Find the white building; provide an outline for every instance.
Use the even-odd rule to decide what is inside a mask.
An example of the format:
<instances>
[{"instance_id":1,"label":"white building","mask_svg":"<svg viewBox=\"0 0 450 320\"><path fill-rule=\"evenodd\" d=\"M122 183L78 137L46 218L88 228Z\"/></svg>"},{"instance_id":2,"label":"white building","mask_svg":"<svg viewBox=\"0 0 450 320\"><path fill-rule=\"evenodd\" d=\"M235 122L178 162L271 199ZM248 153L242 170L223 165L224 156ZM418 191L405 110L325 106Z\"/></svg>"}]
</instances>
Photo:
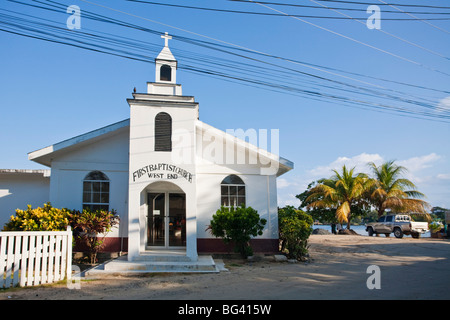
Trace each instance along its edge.
<instances>
[{"instance_id":1,"label":"white building","mask_svg":"<svg viewBox=\"0 0 450 320\"><path fill-rule=\"evenodd\" d=\"M14 211L13 206L24 208L30 203L37 207L49 200L54 207L80 210L84 207L114 209L120 216L120 226L108 234L106 251L128 251L128 260L132 261L149 251L161 249L184 251L191 260L196 260L199 253L227 251L221 239L216 239L206 230L214 213L223 205L227 206L244 204L253 207L267 222L263 235L251 240L256 252L274 252L278 250L277 194L276 178L294 168L292 163L241 139L205 124L199 120L199 106L194 97L182 95L182 87L177 82L177 63L168 46L169 37L166 32L164 48L155 60L155 82L147 84L147 93L133 93L133 98L127 100L130 107L130 118L30 153L29 159L50 168L52 172L44 171L0 171L0 222L5 223ZM5 199L11 199L6 207Z\"/></svg>"}]
</instances>

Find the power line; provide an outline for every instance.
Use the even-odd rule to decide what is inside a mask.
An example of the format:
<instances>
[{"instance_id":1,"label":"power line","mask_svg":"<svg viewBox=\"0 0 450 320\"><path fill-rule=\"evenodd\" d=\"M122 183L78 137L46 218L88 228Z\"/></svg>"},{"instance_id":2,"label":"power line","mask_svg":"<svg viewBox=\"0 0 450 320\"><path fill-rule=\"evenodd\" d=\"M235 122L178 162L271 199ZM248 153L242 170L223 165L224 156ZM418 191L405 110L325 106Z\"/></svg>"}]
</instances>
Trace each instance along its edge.
<instances>
[{"instance_id":1,"label":"power line","mask_svg":"<svg viewBox=\"0 0 450 320\"><path fill-rule=\"evenodd\" d=\"M418 7L425 8L444 9L450 9L450 7L444 6L427 5L407 4L392 3L390 4L385 3L379 5L383 5L388 6L392 5L404 7ZM355 5L353 4L369 5L373 5L373 3L371 2L360 2L354 1L336 0L320 0L318 1L325 2L342 3Z\"/></svg>"},{"instance_id":2,"label":"power line","mask_svg":"<svg viewBox=\"0 0 450 320\"><path fill-rule=\"evenodd\" d=\"M185 32L198 36L229 45L236 48L257 54L260 54L268 57L272 57L277 59L281 59L293 63L300 64L306 67L310 68L314 68L313 65L308 64L299 62L295 60L283 58L275 56L238 45L218 39L207 36L197 33L184 29L170 25L157 21L142 17L115 9L102 5L94 3L90 1L84 0L79 0L81 1L101 7L125 14L134 17L155 23ZM440 70L432 69L434 71L448 75ZM400 57L399 58L408 60L408 59ZM413 61L409 61L415 63L421 65ZM430 90L435 91L434 88ZM425 66L423 67L430 68ZM359 81L354 79L352 80ZM247 0L243 0L247 2ZM325 29L329 31L331 30ZM323 69L320 71L324 71Z\"/></svg>"},{"instance_id":3,"label":"power line","mask_svg":"<svg viewBox=\"0 0 450 320\"><path fill-rule=\"evenodd\" d=\"M234 55L259 63L266 63L270 68L233 61L204 56L185 51L182 56L186 59L194 61L196 65L180 62L180 69L199 74L210 76L281 93L302 96L311 99L329 102L334 101L342 105L399 114L414 117L431 120L448 122L450 115L444 108L435 113L436 107L431 103L403 98L399 95L393 95L387 92L369 90L360 86L356 86L292 69L269 63L243 55ZM145 54L139 54L134 50L130 52L129 48L135 48L144 52L155 51L158 46L141 41L104 33L95 34L91 32L71 32L66 28L49 24L50 20L39 17L34 18L45 22L37 22L15 16L2 14L0 22L13 29L8 30L3 27L1 31L66 45L144 62L153 62L152 58ZM83 10L88 18L102 22L111 23L121 27L125 26L134 28L138 30L155 33L159 35L161 31L153 30L96 14ZM317 89L308 89L298 86L298 81L282 81L281 74L285 80L290 72L294 80L299 75L311 77L321 82L316 83L321 87ZM355 94L366 97L376 97L406 103L403 107L350 96ZM175 36L174 40L185 40L194 43L199 40ZM334 90L338 93L347 92L347 96L330 92L323 92L324 87ZM217 70L218 63L226 72L221 72ZM412 109L408 107L414 105L425 109ZM52 1L54 8L59 4ZM206 67L200 67L200 61ZM330 85L322 83L326 80ZM203 46L209 45L202 41ZM230 70L239 74L229 73ZM224 46L220 51L225 52ZM215 70L211 69L208 65L212 66ZM281 70L272 69L276 67Z\"/></svg>"},{"instance_id":4,"label":"power line","mask_svg":"<svg viewBox=\"0 0 450 320\"><path fill-rule=\"evenodd\" d=\"M264 55L271 56L269 55L249 49L251 51L254 53L262 54ZM285 60L287 61L297 63L296 61L291 61L288 59ZM141 18L145 20L149 20L148 19L137 16L135 16L140 18ZM113 9L114 11L118 11L123 13L125 13L119 10ZM225 42L220 40L216 39L214 40L221 42ZM237 46L241 48L238 49L243 49L243 47L241 46ZM90 1L83 0L82 1L88 2ZM189 32L188 30L184 30L184 31ZM184 29L176 28L182 30ZM235 46L237 45L231 44ZM162 24L165 25L167 24ZM174 26L169 26L172 27ZM103 5L102 7L104 7ZM108 8L107 6L106 8ZM126 12L125 14L127 14ZM134 16L136 15L132 15ZM191 31L190 33L192 33ZM201 36L203 36L202 34ZM204 37L206 37L205 35Z\"/></svg>"},{"instance_id":5,"label":"power line","mask_svg":"<svg viewBox=\"0 0 450 320\"><path fill-rule=\"evenodd\" d=\"M450 31L447 30L430 23L431 22L426 21L425 19L421 18L415 16L409 12L406 12L401 9L400 9L395 6L391 4L389 4L381 0L378 1L382 3L381 4L387 5L407 15L412 17L417 20L421 21L429 25L434 28L439 30L445 33L450 34Z\"/></svg>"},{"instance_id":6,"label":"power line","mask_svg":"<svg viewBox=\"0 0 450 320\"><path fill-rule=\"evenodd\" d=\"M263 4L280 6L295 7L302 8L323 9L323 7L311 5L307 5L294 3L284 3L276 2L258 1ZM362 12L366 13L366 8L359 8L337 7L328 7L331 9L335 9L347 11L355 11ZM449 12L431 12L429 11L425 12L415 11L408 13L423 14L433 14L442 15L449 14ZM450 10L450 7L438 7L423 5L412 5L414 7L440 9L446 9ZM226 1L235 2L248 3L247 0L228 0ZM383 10L384 13L394 13L398 14L398 11L387 10ZM363 3L367 5L371 5L374 3ZM381 4L385 6L392 4ZM353 3L356 4L363 4L361 3ZM411 5L402 5L405 6L411 6Z\"/></svg>"},{"instance_id":7,"label":"power line","mask_svg":"<svg viewBox=\"0 0 450 320\"><path fill-rule=\"evenodd\" d=\"M374 30L376 30L383 33L409 44L426 51L430 53L438 56L447 60L450 60L450 58L440 53L439 53L427 48L405 39L393 34L386 31L380 28L381 29L377 28ZM332 11L345 16L355 21L364 25L365 25L365 23L359 20L353 18L344 13L326 6L314 0L310 0L310 1L318 4Z\"/></svg>"},{"instance_id":8,"label":"power line","mask_svg":"<svg viewBox=\"0 0 450 320\"><path fill-rule=\"evenodd\" d=\"M254 15L271 16L286 17L286 14L276 13L266 13L262 12L246 11L226 9L213 8L190 6L184 5L155 2L139 0L125 0L129 2L141 3L149 5L154 5L170 7L208 11L241 14ZM313 15L308 15L290 14L287 16L303 18L324 19L347 20L350 18L344 17L327 16ZM414 17L413 19L407 18L384 18L384 20L397 21L405 21L416 20ZM450 20L449 16L442 18L422 18L425 20ZM353 18L351 19L363 20L367 20L367 16L362 18Z\"/></svg>"},{"instance_id":9,"label":"power line","mask_svg":"<svg viewBox=\"0 0 450 320\"><path fill-rule=\"evenodd\" d=\"M261 54L271 57L279 58L281 57L272 56L268 54L263 53L253 50L249 49L245 49L249 52ZM150 30L144 28L140 28L138 27L137 29L145 31L152 31L150 32L155 33L159 34L158 31ZM299 62L289 59L285 59L285 60L290 62L299 63ZM244 49L243 47L239 46L238 45L239 49ZM117 19L113 22L117 23ZM104 19L100 20L105 22L105 20ZM57 2L51 1L49 1L55 3ZM120 25L124 25L122 22ZM137 27L135 26L131 26L135 28ZM214 40L221 41L217 39L216 39ZM183 31L187 31L187 32L189 31L185 30ZM127 25L125 25L125 26L129 26ZM148 20L147 18L146 20ZM235 44L234 46L236 46ZM319 70L318 68L317 70ZM354 78L353 80L355 80Z\"/></svg>"},{"instance_id":10,"label":"power line","mask_svg":"<svg viewBox=\"0 0 450 320\"><path fill-rule=\"evenodd\" d=\"M253 0L247 0L253 3L257 4L271 10L278 12L295 19L320 29L334 34L344 38L365 46L383 53L390 55L394 57L413 64L420 66L435 72L448 76L450 76L450 74L434 68L423 64L414 60L409 59L399 55L366 43L340 33L318 25L300 18L289 15L289 14L270 7Z\"/></svg>"}]
</instances>

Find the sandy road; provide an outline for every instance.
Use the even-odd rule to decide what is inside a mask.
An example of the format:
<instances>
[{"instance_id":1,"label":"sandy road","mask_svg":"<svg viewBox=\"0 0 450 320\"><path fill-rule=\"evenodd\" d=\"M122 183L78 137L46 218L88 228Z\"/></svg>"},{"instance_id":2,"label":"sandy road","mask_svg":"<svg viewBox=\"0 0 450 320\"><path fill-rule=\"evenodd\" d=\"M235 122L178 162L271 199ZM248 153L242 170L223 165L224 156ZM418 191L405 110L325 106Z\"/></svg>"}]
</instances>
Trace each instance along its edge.
<instances>
[{"instance_id":1,"label":"sandy road","mask_svg":"<svg viewBox=\"0 0 450 320\"><path fill-rule=\"evenodd\" d=\"M229 271L216 274L154 274L138 277L128 277L118 275L109 278L81 282L81 289L70 290L63 284L25 289L20 288L0 292L0 299L10 300L23 299L69 299L73 300L122 299L150 299L175 300L184 299L195 300L199 299L242 300L250 299L265 300L324 299L450 299L450 241L430 238L416 239L409 238L399 239L394 238L339 235L311 235L310 240L311 263L282 263L266 260L250 263L239 260L224 260ZM372 274L367 272L367 268L372 265L379 266L381 289L368 289L367 280Z\"/></svg>"}]
</instances>

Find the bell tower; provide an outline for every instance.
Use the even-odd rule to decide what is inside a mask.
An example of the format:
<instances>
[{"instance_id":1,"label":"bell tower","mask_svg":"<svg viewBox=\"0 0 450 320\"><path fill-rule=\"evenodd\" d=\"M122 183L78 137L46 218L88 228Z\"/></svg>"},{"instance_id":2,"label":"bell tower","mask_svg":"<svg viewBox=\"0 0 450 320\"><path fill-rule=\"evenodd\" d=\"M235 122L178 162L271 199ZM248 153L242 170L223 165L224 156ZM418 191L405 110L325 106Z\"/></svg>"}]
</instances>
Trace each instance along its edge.
<instances>
[{"instance_id":1,"label":"bell tower","mask_svg":"<svg viewBox=\"0 0 450 320\"><path fill-rule=\"evenodd\" d=\"M166 32L165 34L161 36L165 41L165 46L156 58L155 61L155 82L147 84L149 94L176 95L182 95L181 85L177 84L176 81L177 61L169 48L168 41L173 38Z\"/></svg>"},{"instance_id":2,"label":"bell tower","mask_svg":"<svg viewBox=\"0 0 450 320\"><path fill-rule=\"evenodd\" d=\"M193 96L182 96L181 85L176 82L177 61L170 51L168 44L171 37L166 33L161 36L165 41L165 45L155 60L155 82L147 82L147 93L132 92L133 98L127 100L130 107L128 211L129 225L128 261L144 259L147 254L161 248L169 251L173 249L186 251L186 257L193 262L198 259L197 248L196 163L196 124L198 119L199 107ZM177 214L182 216L177 223L181 228L179 244L175 245L173 241L175 226L173 218ZM156 209L152 196L156 194L160 195L156 198L161 200L160 209ZM171 203L176 197L180 198L180 210L176 210L175 202Z\"/></svg>"}]
</instances>

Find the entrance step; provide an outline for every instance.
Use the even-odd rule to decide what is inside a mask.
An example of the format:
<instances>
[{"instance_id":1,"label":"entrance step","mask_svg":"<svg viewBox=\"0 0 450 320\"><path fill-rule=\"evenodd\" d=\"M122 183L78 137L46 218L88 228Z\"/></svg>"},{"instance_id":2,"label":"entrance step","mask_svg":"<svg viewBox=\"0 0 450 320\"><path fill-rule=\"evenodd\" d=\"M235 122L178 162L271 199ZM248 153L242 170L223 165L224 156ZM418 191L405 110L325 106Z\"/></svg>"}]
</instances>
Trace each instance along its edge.
<instances>
[{"instance_id":1,"label":"entrance step","mask_svg":"<svg viewBox=\"0 0 450 320\"><path fill-rule=\"evenodd\" d=\"M197 261L193 261L185 256L179 256L147 255L133 261L128 261L126 256L123 256L111 261L105 263L87 271L86 270L85 276L90 277L94 276L117 274L136 274L160 272L184 272L188 273L195 272L199 273L203 272L207 272L211 273L220 271L218 267L211 256L199 256Z\"/></svg>"},{"instance_id":2,"label":"entrance step","mask_svg":"<svg viewBox=\"0 0 450 320\"><path fill-rule=\"evenodd\" d=\"M192 260L187 256L185 251L172 251L168 252L164 251L152 251L150 252L144 252L134 259L133 261L140 261L138 262L145 261L149 262L151 261L155 262L159 261L166 262L188 262Z\"/></svg>"}]
</instances>

